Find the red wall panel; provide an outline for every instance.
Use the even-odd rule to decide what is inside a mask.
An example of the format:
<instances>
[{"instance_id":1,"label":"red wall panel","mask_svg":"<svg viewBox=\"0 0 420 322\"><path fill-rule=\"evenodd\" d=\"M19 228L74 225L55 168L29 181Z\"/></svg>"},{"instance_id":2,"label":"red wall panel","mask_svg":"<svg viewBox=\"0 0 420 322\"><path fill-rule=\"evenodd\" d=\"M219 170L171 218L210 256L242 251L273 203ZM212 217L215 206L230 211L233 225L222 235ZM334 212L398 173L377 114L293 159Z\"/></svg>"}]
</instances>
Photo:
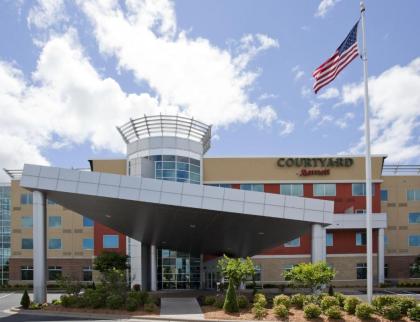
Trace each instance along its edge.
<instances>
[{"instance_id":1,"label":"red wall panel","mask_svg":"<svg viewBox=\"0 0 420 322\"><path fill-rule=\"evenodd\" d=\"M356 246L356 232L365 232L365 230L332 230L327 232L333 232L333 246L327 246L327 254L358 253L366 253L366 246ZM378 242L377 236L378 238L377 230L373 230L373 234L372 238L373 242L373 252L376 253L377 251Z\"/></svg>"},{"instance_id":2,"label":"red wall panel","mask_svg":"<svg viewBox=\"0 0 420 322\"><path fill-rule=\"evenodd\" d=\"M94 225L94 255L97 256L103 252L117 252L121 254L126 254L126 236L123 234L121 234L114 230L110 228L99 223L95 222ZM118 235L119 237L119 247L115 249L103 248L103 235Z\"/></svg>"},{"instance_id":3,"label":"red wall panel","mask_svg":"<svg viewBox=\"0 0 420 322\"><path fill-rule=\"evenodd\" d=\"M298 247L285 247L282 245L269 249L265 250L260 254L263 255L287 255L306 254L310 254L311 252L311 234L306 234L302 236L301 235L300 246Z\"/></svg>"}]
</instances>

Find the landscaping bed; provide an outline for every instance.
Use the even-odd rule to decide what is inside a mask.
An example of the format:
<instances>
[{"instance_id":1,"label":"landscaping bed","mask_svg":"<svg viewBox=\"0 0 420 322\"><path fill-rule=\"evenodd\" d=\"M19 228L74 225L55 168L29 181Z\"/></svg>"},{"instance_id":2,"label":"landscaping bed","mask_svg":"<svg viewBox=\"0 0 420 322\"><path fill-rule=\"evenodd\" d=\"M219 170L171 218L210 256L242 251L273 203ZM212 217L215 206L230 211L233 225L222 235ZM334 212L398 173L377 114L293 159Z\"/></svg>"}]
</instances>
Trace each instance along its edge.
<instances>
[{"instance_id":1,"label":"landscaping bed","mask_svg":"<svg viewBox=\"0 0 420 322\"><path fill-rule=\"evenodd\" d=\"M109 314L121 316L154 316L159 315L159 311L150 312L146 311L142 308L140 308L134 311L128 311L124 309L119 309L121 310L116 309L100 308L96 309L90 308L76 308L64 307L61 305L48 305L42 307L42 310L47 311L53 312L74 313L81 313L96 314L100 315L105 314Z\"/></svg>"}]
</instances>

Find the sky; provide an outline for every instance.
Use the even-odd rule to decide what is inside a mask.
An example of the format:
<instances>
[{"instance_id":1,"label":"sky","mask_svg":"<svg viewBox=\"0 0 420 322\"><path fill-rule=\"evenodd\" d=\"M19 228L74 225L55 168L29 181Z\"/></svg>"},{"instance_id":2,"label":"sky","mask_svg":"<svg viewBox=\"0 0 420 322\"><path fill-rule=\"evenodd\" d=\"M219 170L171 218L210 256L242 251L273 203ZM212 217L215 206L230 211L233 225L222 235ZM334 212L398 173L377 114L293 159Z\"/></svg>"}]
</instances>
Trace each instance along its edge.
<instances>
[{"instance_id":1,"label":"sky","mask_svg":"<svg viewBox=\"0 0 420 322\"><path fill-rule=\"evenodd\" d=\"M24 163L48 164L65 167L87 168L89 158L116 158L125 156L125 146L115 127L124 124L131 118L162 113L190 116L212 125L212 148L206 153L210 156L255 156L364 154L363 62L357 58L328 86L315 95L312 90L312 72L335 51L360 16L359 0L263 1L239 0L222 1L202 0L95 0L2 0L0 7L0 168L21 169ZM420 46L419 1L366 0L366 25L369 67L372 150L373 154L387 154L387 164L420 164ZM361 31L359 27L358 43L361 50ZM0 181L6 181L5 173L0 173Z\"/></svg>"}]
</instances>

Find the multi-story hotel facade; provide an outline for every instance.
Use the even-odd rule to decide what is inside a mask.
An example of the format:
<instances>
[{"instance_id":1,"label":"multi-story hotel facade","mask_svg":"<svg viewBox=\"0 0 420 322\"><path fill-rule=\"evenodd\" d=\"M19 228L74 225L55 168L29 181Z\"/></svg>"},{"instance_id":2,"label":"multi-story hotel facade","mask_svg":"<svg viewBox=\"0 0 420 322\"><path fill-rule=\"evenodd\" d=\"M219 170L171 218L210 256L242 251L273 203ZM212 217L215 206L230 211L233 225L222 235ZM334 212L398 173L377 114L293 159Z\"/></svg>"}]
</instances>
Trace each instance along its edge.
<instances>
[{"instance_id":1,"label":"multi-story hotel facade","mask_svg":"<svg viewBox=\"0 0 420 322\"><path fill-rule=\"evenodd\" d=\"M365 283L366 271L365 159L360 155L337 156L209 157L205 155L210 146L211 128L197 121L176 117L156 116L132 120L118 129L127 145L127 157L116 160L89 160L91 172L32 166L25 167L22 187L19 180L12 180L12 199L10 283L23 283L32 279L33 258L32 245L32 191L41 191L46 198L47 241L47 266L49 279L53 280L61 274L70 275L79 280L89 280L92 276L92 258L104 251L115 251L131 255L131 282L153 289L214 288L218 280L216 259L224 253L235 255L251 255L258 269L258 279L263 284L278 284L283 282L282 273L299 262L325 260L338 271L334 283L338 285L360 285ZM402 175L400 169L384 166L385 155L374 155L372 159L373 201L372 207L374 279L379 283L417 278L409 269L420 252L420 179L418 167L410 167L413 173ZM284 225L277 221L266 221L268 217L284 218ZM129 181L126 177L137 177L139 181ZM158 188L144 188L145 182ZM140 200L142 204L135 204L126 200ZM218 193L223 200L217 205Z\"/></svg>"}]
</instances>

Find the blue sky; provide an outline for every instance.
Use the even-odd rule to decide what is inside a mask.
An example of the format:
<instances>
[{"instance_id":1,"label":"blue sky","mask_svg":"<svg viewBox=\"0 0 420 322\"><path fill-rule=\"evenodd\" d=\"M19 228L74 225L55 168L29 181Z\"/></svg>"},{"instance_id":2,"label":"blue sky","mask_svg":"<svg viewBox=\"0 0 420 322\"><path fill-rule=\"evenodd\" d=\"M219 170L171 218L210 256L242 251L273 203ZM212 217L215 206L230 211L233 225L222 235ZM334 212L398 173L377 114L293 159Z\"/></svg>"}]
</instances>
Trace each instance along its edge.
<instances>
[{"instance_id":1,"label":"blue sky","mask_svg":"<svg viewBox=\"0 0 420 322\"><path fill-rule=\"evenodd\" d=\"M145 114L174 113L189 115L213 125L214 135L209 155L311 155L349 153L364 153L363 136L362 63L357 58L338 77L335 81L317 95L312 94L311 72L334 52L359 17L359 1L328 0L318 1L193 1L189 0L169 1L74 1L43 0L37 1L0 1L0 117L0 138L4 143L0 152L1 168L19 168L26 162L64 166L86 167L88 158L114 157L123 156L124 146L114 126L127 122L128 118ZM420 51L418 15L420 10L419 1L368 1L366 5L372 116L372 145L374 153L389 154L388 163L420 164Z\"/></svg>"}]
</instances>

